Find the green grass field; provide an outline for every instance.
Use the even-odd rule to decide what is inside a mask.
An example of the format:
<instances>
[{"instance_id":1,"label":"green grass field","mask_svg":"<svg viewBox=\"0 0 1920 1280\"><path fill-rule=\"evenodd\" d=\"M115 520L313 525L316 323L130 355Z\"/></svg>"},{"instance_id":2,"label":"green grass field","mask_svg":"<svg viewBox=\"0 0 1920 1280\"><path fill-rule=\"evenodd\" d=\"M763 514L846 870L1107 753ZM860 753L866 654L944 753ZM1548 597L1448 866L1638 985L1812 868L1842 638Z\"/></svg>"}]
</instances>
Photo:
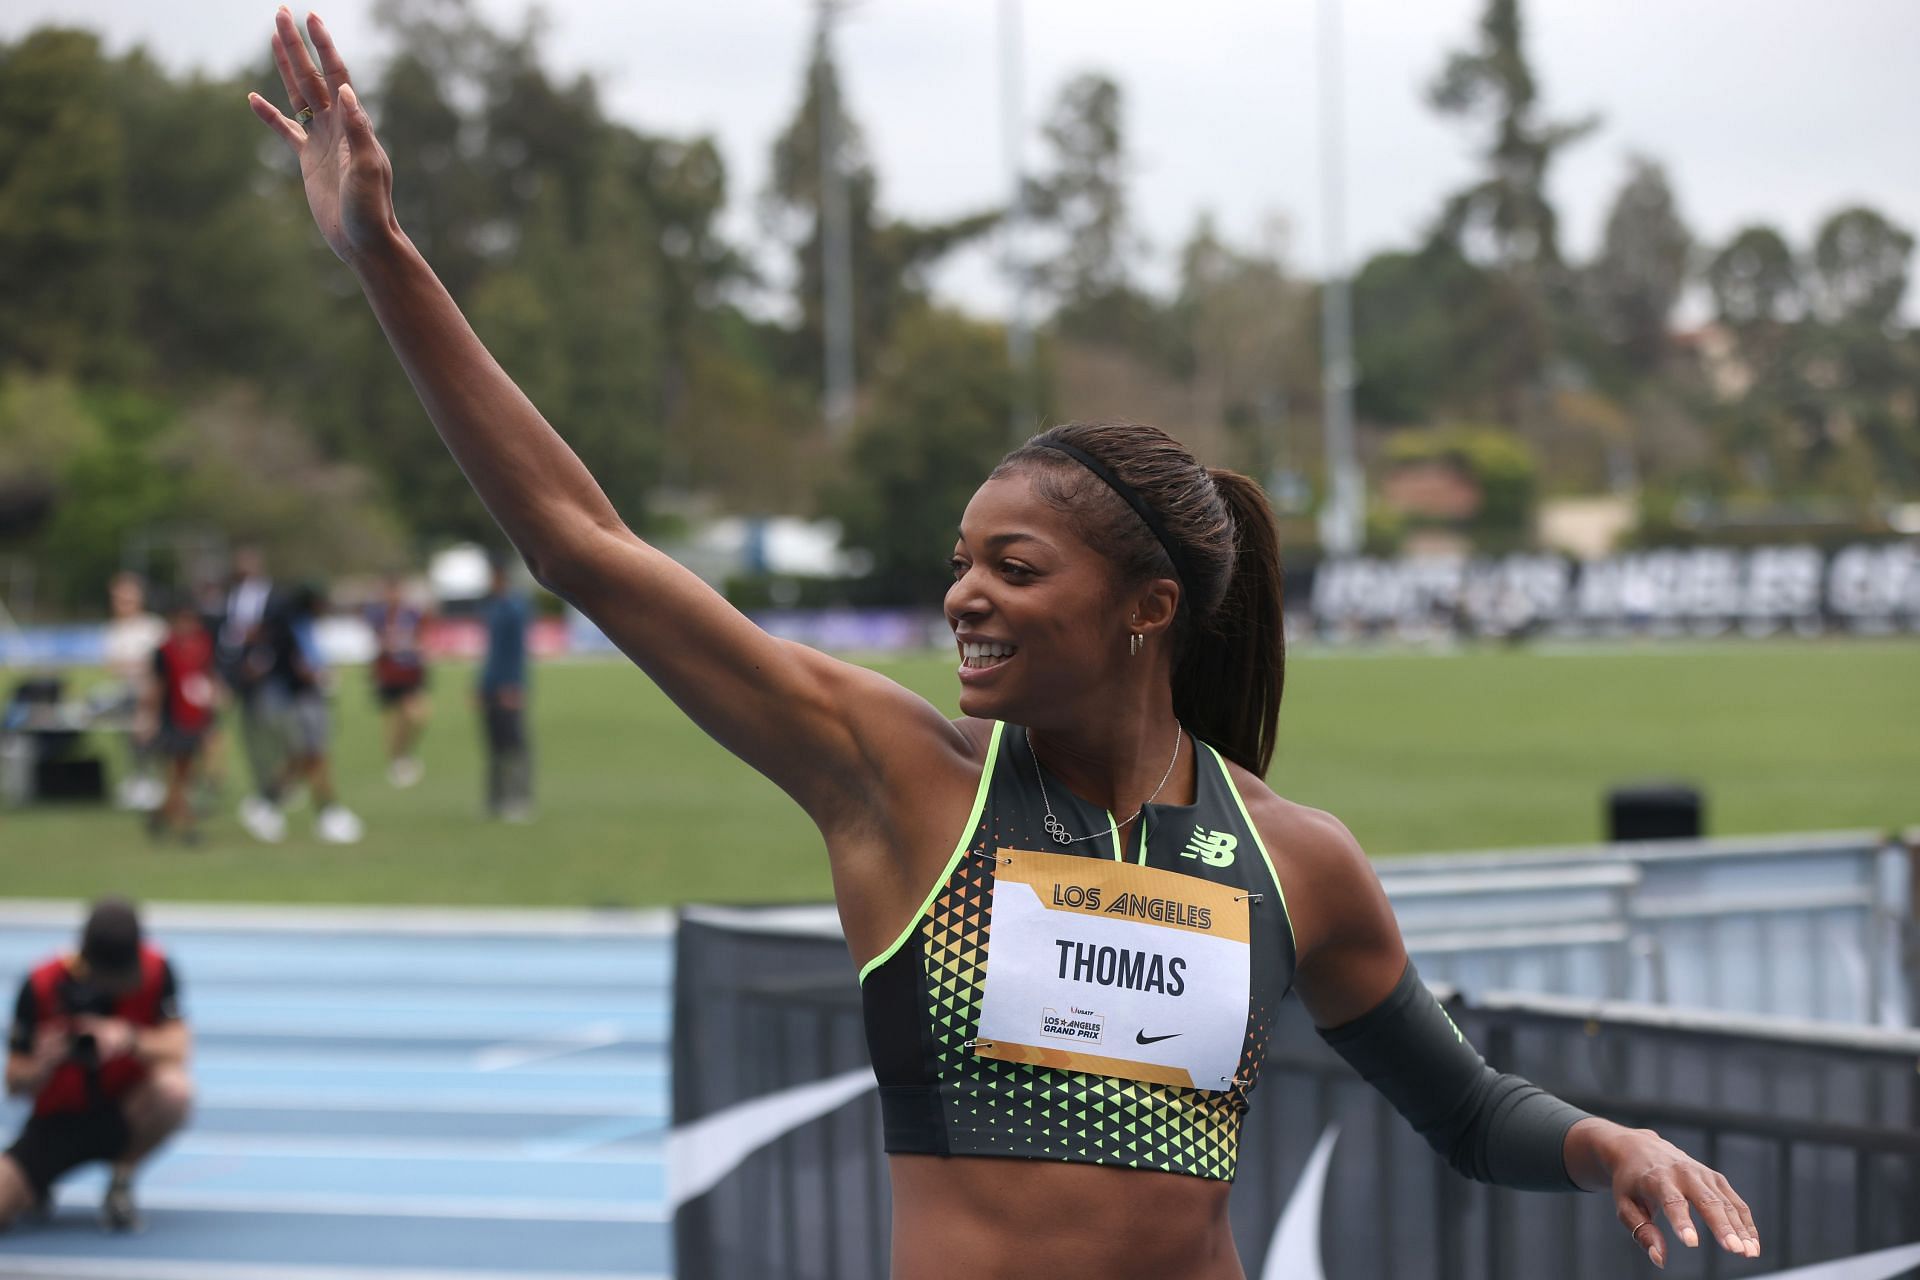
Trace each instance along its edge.
<instances>
[{"instance_id":1,"label":"green grass field","mask_svg":"<svg viewBox=\"0 0 1920 1280\"><path fill-rule=\"evenodd\" d=\"M1608 784L1652 776L1681 776L1705 787L1712 834L1893 826L1920 822L1920 643L1894 641L1640 647L1602 653L1472 652L1457 656L1308 654L1292 661L1273 785L1285 796L1338 813L1372 853L1398 853L1596 841L1601 835L1601 794ZM343 672L335 756L345 798L368 823L366 842L342 849L312 839L310 812L296 813L285 845L255 845L232 819L232 788L202 847L150 846L132 814L73 808L0 813L0 895L83 897L111 889L150 899L454 904L639 905L685 901L826 899L830 884L813 828L776 790L707 742L637 672L621 663L550 664L536 673L534 729L539 817L532 826L508 827L481 820L479 746L466 669L438 669L425 783L403 793L384 782L374 712L361 671ZM950 710L956 690L948 657L888 663L881 668Z\"/></svg>"}]
</instances>

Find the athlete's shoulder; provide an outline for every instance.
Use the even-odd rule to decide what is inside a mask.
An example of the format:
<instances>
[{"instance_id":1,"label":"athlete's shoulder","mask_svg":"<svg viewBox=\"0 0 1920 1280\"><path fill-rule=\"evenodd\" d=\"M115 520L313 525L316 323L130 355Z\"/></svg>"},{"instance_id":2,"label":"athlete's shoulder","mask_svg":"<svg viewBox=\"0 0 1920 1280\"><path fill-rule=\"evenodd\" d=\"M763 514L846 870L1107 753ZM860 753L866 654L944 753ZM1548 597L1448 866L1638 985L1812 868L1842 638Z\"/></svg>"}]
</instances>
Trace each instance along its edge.
<instances>
[{"instance_id":1,"label":"athlete's shoulder","mask_svg":"<svg viewBox=\"0 0 1920 1280\"><path fill-rule=\"evenodd\" d=\"M1339 862L1366 861L1364 852L1346 824L1330 812L1293 801L1276 793L1265 781L1243 766L1221 757L1258 833L1276 859L1285 851L1292 859Z\"/></svg>"},{"instance_id":2,"label":"athlete's shoulder","mask_svg":"<svg viewBox=\"0 0 1920 1280\"><path fill-rule=\"evenodd\" d=\"M1382 908L1392 918L1372 863L1348 826L1333 813L1284 798L1246 768L1227 760L1226 764L1245 804L1250 819L1273 860L1287 900L1302 954L1331 933L1344 932L1346 924L1361 919L1370 929Z\"/></svg>"},{"instance_id":3,"label":"athlete's shoulder","mask_svg":"<svg viewBox=\"0 0 1920 1280\"><path fill-rule=\"evenodd\" d=\"M951 725L965 744L970 757L984 764L989 751L998 722L992 720L963 716L950 719Z\"/></svg>"}]
</instances>

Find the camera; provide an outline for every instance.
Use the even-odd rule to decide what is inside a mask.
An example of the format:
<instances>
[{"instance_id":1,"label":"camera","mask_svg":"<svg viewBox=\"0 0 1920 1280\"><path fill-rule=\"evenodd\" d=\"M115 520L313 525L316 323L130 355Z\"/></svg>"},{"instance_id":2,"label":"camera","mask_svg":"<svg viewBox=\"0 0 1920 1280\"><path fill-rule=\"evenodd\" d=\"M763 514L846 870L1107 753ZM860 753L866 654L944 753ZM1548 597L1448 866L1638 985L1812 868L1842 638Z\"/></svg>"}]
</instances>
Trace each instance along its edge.
<instances>
[{"instance_id":1,"label":"camera","mask_svg":"<svg viewBox=\"0 0 1920 1280\"><path fill-rule=\"evenodd\" d=\"M100 1063L100 1053L97 1039L92 1033L77 1033L70 1037L68 1056L70 1061L88 1070L98 1069Z\"/></svg>"},{"instance_id":2,"label":"camera","mask_svg":"<svg viewBox=\"0 0 1920 1280\"><path fill-rule=\"evenodd\" d=\"M71 1016L111 1017L118 1002L112 989L97 982L77 979L68 981L62 994L62 1004ZM76 1032L69 1036L68 1061L90 1071L100 1067L101 1057L97 1039L92 1033Z\"/></svg>"}]
</instances>

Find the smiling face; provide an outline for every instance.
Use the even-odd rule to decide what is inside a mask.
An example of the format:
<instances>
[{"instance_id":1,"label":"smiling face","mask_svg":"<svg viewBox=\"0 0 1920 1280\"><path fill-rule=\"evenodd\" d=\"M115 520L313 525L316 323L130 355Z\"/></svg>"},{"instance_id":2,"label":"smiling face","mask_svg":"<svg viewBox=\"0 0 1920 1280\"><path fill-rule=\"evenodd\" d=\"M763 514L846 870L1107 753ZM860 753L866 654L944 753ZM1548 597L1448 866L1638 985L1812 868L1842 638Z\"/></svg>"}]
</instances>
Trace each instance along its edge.
<instances>
[{"instance_id":1,"label":"smiling face","mask_svg":"<svg viewBox=\"0 0 1920 1280\"><path fill-rule=\"evenodd\" d=\"M953 552L954 582L946 594L945 611L960 653L961 713L1038 727L1073 718L1080 699L1105 684L1114 661L1125 661L1129 605L1122 600L1110 562L1080 537L1064 514L1037 496L1028 477L1017 471L988 480L967 504Z\"/></svg>"}]
</instances>

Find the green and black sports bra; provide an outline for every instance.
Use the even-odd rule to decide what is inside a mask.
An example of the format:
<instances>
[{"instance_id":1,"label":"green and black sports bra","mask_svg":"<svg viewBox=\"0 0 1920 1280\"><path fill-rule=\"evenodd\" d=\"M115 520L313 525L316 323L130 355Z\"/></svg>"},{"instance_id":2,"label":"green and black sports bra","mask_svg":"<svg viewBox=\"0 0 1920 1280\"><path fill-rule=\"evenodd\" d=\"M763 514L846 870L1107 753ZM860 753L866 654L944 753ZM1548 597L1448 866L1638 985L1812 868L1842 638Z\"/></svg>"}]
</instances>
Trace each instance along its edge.
<instances>
[{"instance_id":1,"label":"green and black sports bra","mask_svg":"<svg viewBox=\"0 0 1920 1280\"><path fill-rule=\"evenodd\" d=\"M1296 957L1292 928L1277 873L1223 759L1211 747L1195 742L1196 792L1192 805L1148 804L1126 849L1113 833L1062 847L1047 835L1038 764L1022 727L996 723L969 822L916 919L860 974L866 1035L880 1090L887 1153L1018 1157L1115 1165L1231 1180L1235 1173L1241 1127L1279 1005L1292 985ZM1248 966L1244 1027L1235 1058L1231 1033L1211 1028L1235 1066L1192 1087L1144 1078L1126 1063L1090 1072L1047 1063L1096 1060L1035 1050L1024 1061L998 1057L980 1032L990 960L1001 992L1029 978L1049 992L1088 991L1088 1000L1062 999L1034 1011L1035 1041L1100 1040L1132 1055L1150 1052L1131 1045L1174 1040L1179 1024L1149 1027L1105 1016L1118 983L1173 993L1191 976L1177 957L1077 943L1047 922L1085 923L1054 896L1057 915L1026 908L1043 895L1003 896L1010 916L1001 953L991 947L997 878L1027 874L1031 852L1135 865L1212 882L1208 886L1141 876L1193 892L1126 894L1109 889L1101 914L1133 910L1144 929L1149 917L1181 951L1196 930L1189 900L1245 902L1244 951L1228 953ZM1112 815L1078 799L1057 782L1045 791L1060 822L1075 835L1111 831ZM1045 931L1014 951L1011 907ZM1136 873L1111 865L1101 871L1125 879Z\"/></svg>"}]
</instances>

